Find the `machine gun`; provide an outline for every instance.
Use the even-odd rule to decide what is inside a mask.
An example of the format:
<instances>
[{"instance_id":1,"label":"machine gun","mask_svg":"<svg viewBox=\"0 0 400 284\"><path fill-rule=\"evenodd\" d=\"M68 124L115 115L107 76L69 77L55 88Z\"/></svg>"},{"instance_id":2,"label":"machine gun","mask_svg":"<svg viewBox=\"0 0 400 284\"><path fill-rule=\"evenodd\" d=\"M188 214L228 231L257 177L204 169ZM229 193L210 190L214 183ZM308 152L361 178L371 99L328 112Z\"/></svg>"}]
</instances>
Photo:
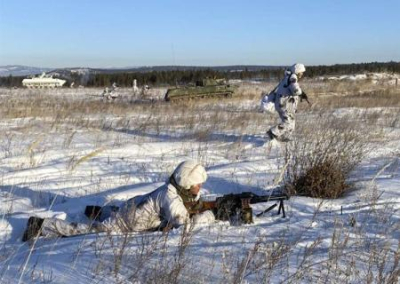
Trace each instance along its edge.
<instances>
[{"instance_id":1,"label":"machine gun","mask_svg":"<svg viewBox=\"0 0 400 284\"><path fill-rule=\"evenodd\" d=\"M253 223L253 213L250 204L252 204L264 202L277 201L277 203L269 207L262 212L256 215L258 217L278 206L278 216L282 213L282 217L285 218L284 200L288 200L289 196L285 193L281 191L273 191L269 194L265 195L259 195L249 192L245 192L238 194L230 194L219 197L214 201L185 202L185 205L191 215L197 214L208 210L212 210L216 218L216 219L225 221L230 220L233 218L237 218L241 222L245 224Z\"/></svg>"}]
</instances>

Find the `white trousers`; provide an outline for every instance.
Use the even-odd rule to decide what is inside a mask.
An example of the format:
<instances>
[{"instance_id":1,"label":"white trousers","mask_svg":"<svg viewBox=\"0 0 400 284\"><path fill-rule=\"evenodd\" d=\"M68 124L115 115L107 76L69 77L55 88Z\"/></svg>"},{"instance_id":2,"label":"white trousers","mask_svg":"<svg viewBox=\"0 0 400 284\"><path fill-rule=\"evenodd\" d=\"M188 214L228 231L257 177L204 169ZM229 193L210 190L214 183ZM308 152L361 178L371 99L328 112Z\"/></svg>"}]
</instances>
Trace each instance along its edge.
<instances>
[{"instance_id":1,"label":"white trousers","mask_svg":"<svg viewBox=\"0 0 400 284\"><path fill-rule=\"evenodd\" d=\"M281 123L271 128L271 132L275 135L277 140L281 140L290 139L291 135L295 128L295 113L296 113L299 100L299 96L284 96L277 94L275 101L275 107L281 119Z\"/></svg>"}]
</instances>

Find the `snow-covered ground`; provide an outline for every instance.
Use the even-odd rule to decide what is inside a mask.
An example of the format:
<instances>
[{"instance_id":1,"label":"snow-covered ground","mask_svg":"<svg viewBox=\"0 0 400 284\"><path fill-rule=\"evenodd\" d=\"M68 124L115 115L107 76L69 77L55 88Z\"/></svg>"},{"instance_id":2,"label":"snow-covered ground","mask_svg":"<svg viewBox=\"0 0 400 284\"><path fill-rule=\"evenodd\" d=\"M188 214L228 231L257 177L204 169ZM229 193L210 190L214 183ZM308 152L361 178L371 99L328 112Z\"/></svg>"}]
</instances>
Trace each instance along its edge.
<instances>
[{"instance_id":1,"label":"snow-covered ground","mask_svg":"<svg viewBox=\"0 0 400 284\"><path fill-rule=\"evenodd\" d=\"M203 194L222 194L249 191L261 194L276 185L285 165L285 145L273 144L271 149L262 145L265 131L277 119L257 112L258 101L243 99L224 100L185 106L162 103L151 105L129 105L120 109L109 104L99 112L83 108L71 116L63 116L61 111L29 116L28 106L14 105L23 109L20 116L3 110L10 93L2 89L1 104L4 115L0 122L0 283L264 283L368 283L396 283L400 274L400 212L400 121L395 119L400 110L394 106L390 111L378 107L372 110L343 108L324 112L311 109L298 113L298 124L326 115L335 118L354 115L354 120L376 132L367 155L350 177L356 188L342 198L329 200L293 196L286 203L287 218L280 218L275 210L254 219L254 224L239 226L220 221L212 225L196 227L188 236L181 228L168 234L148 233L121 235L95 234L57 239L40 239L30 244L20 242L29 216L51 217L80 222L89 222L83 213L86 205L120 204L125 199L154 190L167 179L177 164L186 159L199 160L206 166L209 177L203 188ZM74 101L84 100L100 91L87 89L81 97L75 96ZM259 213L271 204L253 204L254 213ZM67 91L53 90L60 95L60 101L71 95ZM374 126L364 119L377 113L382 117L374 118Z\"/></svg>"},{"instance_id":2,"label":"snow-covered ground","mask_svg":"<svg viewBox=\"0 0 400 284\"><path fill-rule=\"evenodd\" d=\"M322 76L317 79L321 80L325 80L340 81L344 80L353 81L363 81L367 80L374 84L383 84L394 85L396 86L400 84L400 76L399 74L377 73L368 73L366 74L365 73L361 74L344 75L336 76Z\"/></svg>"}]
</instances>

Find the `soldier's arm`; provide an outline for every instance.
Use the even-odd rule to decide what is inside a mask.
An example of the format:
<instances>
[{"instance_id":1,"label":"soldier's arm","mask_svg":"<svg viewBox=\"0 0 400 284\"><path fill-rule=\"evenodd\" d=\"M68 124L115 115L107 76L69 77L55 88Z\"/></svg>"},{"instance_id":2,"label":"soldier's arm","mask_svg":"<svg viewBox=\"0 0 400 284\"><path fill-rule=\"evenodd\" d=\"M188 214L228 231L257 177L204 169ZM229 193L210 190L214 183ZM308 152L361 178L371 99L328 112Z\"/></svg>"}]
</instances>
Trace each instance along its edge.
<instances>
[{"instance_id":1,"label":"soldier's arm","mask_svg":"<svg viewBox=\"0 0 400 284\"><path fill-rule=\"evenodd\" d=\"M297 76L294 74L292 74L289 79L289 86L288 86L290 93L294 96L300 96L302 94L302 90L299 85Z\"/></svg>"},{"instance_id":2,"label":"soldier's arm","mask_svg":"<svg viewBox=\"0 0 400 284\"><path fill-rule=\"evenodd\" d=\"M169 223L172 228L176 228L181 226L188 222L190 218L189 213L184 204L181 198L177 195L174 196L168 193L166 197L162 203L162 207L160 210L163 219Z\"/></svg>"}]
</instances>

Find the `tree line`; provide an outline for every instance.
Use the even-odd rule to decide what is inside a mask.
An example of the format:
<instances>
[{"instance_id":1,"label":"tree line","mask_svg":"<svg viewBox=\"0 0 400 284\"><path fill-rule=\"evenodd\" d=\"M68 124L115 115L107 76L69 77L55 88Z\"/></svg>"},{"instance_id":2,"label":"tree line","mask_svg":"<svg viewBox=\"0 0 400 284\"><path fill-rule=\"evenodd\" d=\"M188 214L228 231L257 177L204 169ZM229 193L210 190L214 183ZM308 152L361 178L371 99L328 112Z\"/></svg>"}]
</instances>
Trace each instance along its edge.
<instances>
[{"instance_id":1,"label":"tree line","mask_svg":"<svg viewBox=\"0 0 400 284\"><path fill-rule=\"evenodd\" d=\"M251 79L266 80L277 78L282 71L281 69L273 70L250 71L246 69L238 71L218 71L210 68L203 70L178 70L164 71L136 72L109 74L96 74L92 76L87 83L87 86L96 87L109 86L115 82L120 86L127 87L132 86L133 80L137 80L138 85L160 86L183 85L201 80L205 78L219 78L234 79L249 80Z\"/></svg>"},{"instance_id":2,"label":"tree line","mask_svg":"<svg viewBox=\"0 0 400 284\"><path fill-rule=\"evenodd\" d=\"M132 87L133 82L136 78L138 86L148 85L154 87L160 86L183 85L195 82L204 78L220 78L245 80L275 81L282 78L284 73L284 68L279 67L262 70L250 70L246 68L242 70L223 71L215 70L211 67L207 69L158 71L140 72L99 73L90 74L88 79L84 80L75 74L67 79L65 86L69 87L72 82L80 82L85 81L85 87L103 87L110 86L115 82L118 86L125 87ZM400 62L388 62L384 63L374 62L369 63L343 64L312 66L307 66L307 71L304 76L311 78L319 76L353 74L357 73L374 72L400 73ZM0 87L22 87L22 81L25 77L11 75L7 77L0 77Z\"/></svg>"},{"instance_id":3,"label":"tree line","mask_svg":"<svg viewBox=\"0 0 400 284\"><path fill-rule=\"evenodd\" d=\"M307 71L305 74L306 77L311 77L331 75L341 75L363 73L367 72L372 73L384 73L382 72L391 73L395 73L400 74L400 62L391 61L391 62L382 63L378 62L365 63L349 64L340 64L330 65L312 66L306 67Z\"/></svg>"}]
</instances>

